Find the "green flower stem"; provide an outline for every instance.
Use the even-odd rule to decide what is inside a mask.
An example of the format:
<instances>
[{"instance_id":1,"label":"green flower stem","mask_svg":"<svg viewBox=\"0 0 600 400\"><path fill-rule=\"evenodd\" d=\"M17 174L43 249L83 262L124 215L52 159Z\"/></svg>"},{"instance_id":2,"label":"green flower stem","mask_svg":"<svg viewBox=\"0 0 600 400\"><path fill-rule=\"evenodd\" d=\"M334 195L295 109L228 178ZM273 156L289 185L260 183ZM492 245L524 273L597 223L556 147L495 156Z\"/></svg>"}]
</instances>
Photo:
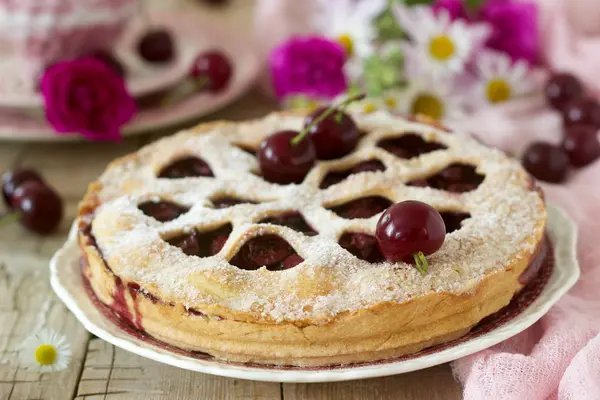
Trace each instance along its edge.
<instances>
[{"instance_id":1,"label":"green flower stem","mask_svg":"<svg viewBox=\"0 0 600 400\"><path fill-rule=\"evenodd\" d=\"M361 100L365 97L365 93L358 93L347 98L341 102L337 104L332 105L317 118L304 128L298 135L294 137L291 141L292 146L294 146L301 142L311 129L337 110L340 108L343 110L346 106L353 102Z\"/></svg>"},{"instance_id":2,"label":"green flower stem","mask_svg":"<svg viewBox=\"0 0 600 400\"><path fill-rule=\"evenodd\" d=\"M428 273L428 263L426 258L423 252L419 251L418 253L414 253L413 255L416 269L424 276Z\"/></svg>"},{"instance_id":3,"label":"green flower stem","mask_svg":"<svg viewBox=\"0 0 600 400\"><path fill-rule=\"evenodd\" d=\"M17 212L13 212L3 215L0 219L0 228L11 224L21 219L21 213Z\"/></svg>"}]
</instances>

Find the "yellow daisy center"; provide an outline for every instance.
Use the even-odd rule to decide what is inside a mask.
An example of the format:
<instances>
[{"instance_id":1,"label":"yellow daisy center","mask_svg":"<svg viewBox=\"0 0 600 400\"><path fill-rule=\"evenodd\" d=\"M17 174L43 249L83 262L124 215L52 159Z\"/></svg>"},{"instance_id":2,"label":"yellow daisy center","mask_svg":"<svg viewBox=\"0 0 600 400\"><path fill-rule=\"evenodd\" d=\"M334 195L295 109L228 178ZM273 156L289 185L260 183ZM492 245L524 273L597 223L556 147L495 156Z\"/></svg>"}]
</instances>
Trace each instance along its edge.
<instances>
[{"instance_id":1,"label":"yellow daisy center","mask_svg":"<svg viewBox=\"0 0 600 400\"><path fill-rule=\"evenodd\" d=\"M432 38L429 44L429 51L431 56L436 59L440 61L445 61L454 55L455 51L455 46L452 40L448 36L444 35L440 35Z\"/></svg>"},{"instance_id":2,"label":"yellow daisy center","mask_svg":"<svg viewBox=\"0 0 600 400\"><path fill-rule=\"evenodd\" d=\"M493 79L488 82L486 89L486 96L490 103L499 103L507 101L511 96L512 91L510 86L508 82L503 79Z\"/></svg>"},{"instance_id":3,"label":"yellow daisy center","mask_svg":"<svg viewBox=\"0 0 600 400\"><path fill-rule=\"evenodd\" d=\"M57 358L57 352L55 347L49 344L41 344L36 350L35 354L35 358L38 363L42 365L51 365L55 363Z\"/></svg>"},{"instance_id":4,"label":"yellow daisy center","mask_svg":"<svg viewBox=\"0 0 600 400\"><path fill-rule=\"evenodd\" d=\"M397 106L397 100L393 97L386 97L384 100L385 103L387 107L392 108L396 108Z\"/></svg>"},{"instance_id":5,"label":"yellow daisy center","mask_svg":"<svg viewBox=\"0 0 600 400\"><path fill-rule=\"evenodd\" d=\"M362 109L363 113L368 114L372 113L377 110L375 104L371 103L365 103L362 105Z\"/></svg>"},{"instance_id":6,"label":"yellow daisy center","mask_svg":"<svg viewBox=\"0 0 600 400\"><path fill-rule=\"evenodd\" d=\"M346 52L347 56L352 56L354 51L354 46L353 39L347 34L343 34L338 37L338 41L344 48Z\"/></svg>"},{"instance_id":7,"label":"yellow daisy center","mask_svg":"<svg viewBox=\"0 0 600 400\"><path fill-rule=\"evenodd\" d=\"M431 94L426 93L422 93L415 97L411 107L411 113L414 115L424 115L434 120L438 121L442 119L444 112L444 105L441 100L437 97Z\"/></svg>"}]
</instances>

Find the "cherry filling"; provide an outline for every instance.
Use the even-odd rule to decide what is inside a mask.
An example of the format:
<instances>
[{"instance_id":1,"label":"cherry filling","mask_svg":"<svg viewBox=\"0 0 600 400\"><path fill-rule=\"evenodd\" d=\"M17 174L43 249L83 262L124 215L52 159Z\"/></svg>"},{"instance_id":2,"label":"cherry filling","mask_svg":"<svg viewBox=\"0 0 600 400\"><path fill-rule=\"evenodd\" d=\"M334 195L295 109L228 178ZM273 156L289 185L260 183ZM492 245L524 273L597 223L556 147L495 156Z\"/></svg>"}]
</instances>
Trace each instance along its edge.
<instances>
[{"instance_id":1,"label":"cherry filling","mask_svg":"<svg viewBox=\"0 0 600 400\"><path fill-rule=\"evenodd\" d=\"M456 212L446 211L441 211L440 214L444 222L446 229L447 234L455 231L461 228L462 221L471 217L469 213Z\"/></svg>"},{"instance_id":2,"label":"cherry filling","mask_svg":"<svg viewBox=\"0 0 600 400\"><path fill-rule=\"evenodd\" d=\"M246 242L235 256L230 261L231 264L241 269L248 270L256 270L264 266L271 271L277 271L291 268L304 261L286 241L277 235L265 235L253 238Z\"/></svg>"},{"instance_id":3,"label":"cherry filling","mask_svg":"<svg viewBox=\"0 0 600 400\"><path fill-rule=\"evenodd\" d=\"M246 199L242 199L231 197L220 197L212 200L213 207L217 209L222 209L231 207L240 204L257 204L257 202L250 200Z\"/></svg>"},{"instance_id":4,"label":"cherry filling","mask_svg":"<svg viewBox=\"0 0 600 400\"><path fill-rule=\"evenodd\" d=\"M377 240L374 236L363 233L351 232L347 232L342 235L339 240L339 245L346 250L358 258L372 263L381 262L385 259L377 247Z\"/></svg>"},{"instance_id":5,"label":"cherry filling","mask_svg":"<svg viewBox=\"0 0 600 400\"><path fill-rule=\"evenodd\" d=\"M408 133L399 137L384 139L379 142L377 146L403 159L409 159L420 155L438 150L446 149L447 147L442 144L434 142L426 142L420 135L413 133Z\"/></svg>"},{"instance_id":6,"label":"cherry filling","mask_svg":"<svg viewBox=\"0 0 600 400\"><path fill-rule=\"evenodd\" d=\"M350 201L334 207L327 208L343 218L350 219L369 218L380 213L391 206L393 204L389 199L379 196L371 196Z\"/></svg>"},{"instance_id":7,"label":"cherry filling","mask_svg":"<svg viewBox=\"0 0 600 400\"><path fill-rule=\"evenodd\" d=\"M458 163L454 163L432 176L426 178L414 180L408 183L409 186L430 187L455 193L461 193L471 191L477 188L483 181L485 177L477 173L475 166Z\"/></svg>"},{"instance_id":8,"label":"cherry filling","mask_svg":"<svg viewBox=\"0 0 600 400\"><path fill-rule=\"evenodd\" d=\"M321 183L320 186L321 189L325 189L340 182L344 180L351 175L356 174L363 172L368 172L383 171L386 169L384 165L381 161L377 160L368 160L359 163L355 165L349 169L341 171L332 171L327 174Z\"/></svg>"},{"instance_id":9,"label":"cherry filling","mask_svg":"<svg viewBox=\"0 0 600 400\"><path fill-rule=\"evenodd\" d=\"M266 218L258 222L258 223L279 225L288 227L296 231L303 233L308 236L313 236L318 233L309 225L301 214L297 212L290 212Z\"/></svg>"},{"instance_id":10,"label":"cherry filling","mask_svg":"<svg viewBox=\"0 0 600 400\"><path fill-rule=\"evenodd\" d=\"M187 212L189 208L167 201L163 201L155 202L150 201L139 204L138 207L144 214L153 218L161 222L165 222L173 220L179 216Z\"/></svg>"},{"instance_id":11,"label":"cherry filling","mask_svg":"<svg viewBox=\"0 0 600 400\"><path fill-rule=\"evenodd\" d=\"M188 233L184 233L175 237L166 240L170 245L178 247L187 255L202 257L209 257L215 255L222 249L232 230L232 224L227 224L211 231L199 232L196 229Z\"/></svg>"},{"instance_id":12,"label":"cherry filling","mask_svg":"<svg viewBox=\"0 0 600 400\"><path fill-rule=\"evenodd\" d=\"M175 161L161 169L158 175L159 178L166 178L175 179L189 177L198 177L202 176L209 177L213 177L214 175L208 164L203 160L194 156L189 156Z\"/></svg>"}]
</instances>

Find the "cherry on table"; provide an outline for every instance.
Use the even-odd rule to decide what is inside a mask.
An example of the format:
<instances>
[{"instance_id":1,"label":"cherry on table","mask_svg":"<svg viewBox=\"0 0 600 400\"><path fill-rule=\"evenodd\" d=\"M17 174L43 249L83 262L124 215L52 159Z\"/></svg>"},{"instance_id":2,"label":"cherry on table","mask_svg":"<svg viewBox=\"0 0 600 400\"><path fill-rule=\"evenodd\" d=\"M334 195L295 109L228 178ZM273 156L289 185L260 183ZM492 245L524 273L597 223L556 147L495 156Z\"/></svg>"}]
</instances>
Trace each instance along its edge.
<instances>
[{"instance_id":1,"label":"cherry on table","mask_svg":"<svg viewBox=\"0 0 600 400\"><path fill-rule=\"evenodd\" d=\"M571 127L566 130L562 146L569 158L571 165L578 167L582 167L591 163L600 157L600 142L598 138L598 128L587 125L577 125Z\"/></svg>"},{"instance_id":2,"label":"cherry on table","mask_svg":"<svg viewBox=\"0 0 600 400\"><path fill-rule=\"evenodd\" d=\"M596 100L592 98L587 98L583 97L572 101L565 106L563 110L563 122L566 127L576 125L591 125L600 128L600 103Z\"/></svg>"},{"instance_id":3,"label":"cherry on table","mask_svg":"<svg viewBox=\"0 0 600 400\"><path fill-rule=\"evenodd\" d=\"M231 79L233 68L227 57L222 53L215 50L211 50L198 55L194 61L190 70L189 75L197 82L200 89L205 89L211 92L217 92L221 91L227 87Z\"/></svg>"},{"instance_id":4,"label":"cherry on table","mask_svg":"<svg viewBox=\"0 0 600 400\"><path fill-rule=\"evenodd\" d=\"M31 169L15 169L17 170L5 172L2 176L2 192L5 203L10 208L12 207L11 203L13 195L17 188L22 184L28 181L35 181L42 182L43 180L41 176L35 171Z\"/></svg>"},{"instance_id":5,"label":"cherry on table","mask_svg":"<svg viewBox=\"0 0 600 400\"><path fill-rule=\"evenodd\" d=\"M138 43L138 52L143 59L151 63L165 63L173 60L175 53L175 47L174 40L169 30L157 28L149 31L145 34L142 37Z\"/></svg>"},{"instance_id":6,"label":"cherry on table","mask_svg":"<svg viewBox=\"0 0 600 400\"><path fill-rule=\"evenodd\" d=\"M379 249L385 258L392 262L403 262L411 263L416 260L418 254L429 255L437 251L443 244L446 234L446 228L443 220L439 212L429 205L418 201L408 200L393 205L384 212L378 222L376 230L376 236Z\"/></svg>"},{"instance_id":7,"label":"cherry on table","mask_svg":"<svg viewBox=\"0 0 600 400\"><path fill-rule=\"evenodd\" d=\"M360 136L359 128L351 117L343 111L336 110L316 124L308 131L312 139L316 150L317 158L323 160L327 160L339 158L344 156L351 152L356 146ZM327 111L329 107L320 107L307 116L304 121L305 128L311 124L325 112Z\"/></svg>"},{"instance_id":8,"label":"cherry on table","mask_svg":"<svg viewBox=\"0 0 600 400\"><path fill-rule=\"evenodd\" d=\"M15 211L21 214L20 222L28 229L39 234L48 234L55 230L58 226L62 218L63 212L63 206L62 201L58 194L52 189L40 181L34 180L30 180L20 185L15 191L12 197L12 205Z\"/></svg>"},{"instance_id":9,"label":"cherry on table","mask_svg":"<svg viewBox=\"0 0 600 400\"><path fill-rule=\"evenodd\" d=\"M275 133L262 141L257 152L257 156L259 163L262 176L268 181L281 184L300 183L312 168L315 163L316 157L315 148L310 137L308 135L295 145L292 141L299 133L291 130L283 130Z\"/></svg>"},{"instance_id":10,"label":"cherry on table","mask_svg":"<svg viewBox=\"0 0 600 400\"><path fill-rule=\"evenodd\" d=\"M522 163L526 170L536 178L542 181L554 183L559 183L565 180L569 167L569 157L563 148L548 143L536 142L529 146L524 153L522 159Z\"/></svg>"},{"instance_id":11,"label":"cherry on table","mask_svg":"<svg viewBox=\"0 0 600 400\"><path fill-rule=\"evenodd\" d=\"M583 87L580 81L574 76L568 73L556 73L549 78L545 87L545 94L549 104L556 109L560 110L569 103L583 96Z\"/></svg>"}]
</instances>

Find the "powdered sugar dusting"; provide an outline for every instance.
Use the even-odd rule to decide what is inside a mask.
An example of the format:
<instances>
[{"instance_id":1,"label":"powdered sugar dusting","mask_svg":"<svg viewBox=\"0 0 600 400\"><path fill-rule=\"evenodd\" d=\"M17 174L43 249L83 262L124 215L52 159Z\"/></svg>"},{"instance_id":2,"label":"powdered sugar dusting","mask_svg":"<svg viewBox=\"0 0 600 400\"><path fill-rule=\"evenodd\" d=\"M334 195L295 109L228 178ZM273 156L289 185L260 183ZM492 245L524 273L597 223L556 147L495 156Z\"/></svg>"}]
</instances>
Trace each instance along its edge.
<instances>
[{"instance_id":1,"label":"powdered sugar dusting","mask_svg":"<svg viewBox=\"0 0 600 400\"><path fill-rule=\"evenodd\" d=\"M400 302L431 292L468 293L485 275L501 269L523 250L532 251L544 227L545 209L540 195L530 188L529 177L518 163L464 135L450 134L430 126L381 113L371 115L353 114L361 130L369 132L361 141L355 152L341 159L318 163L302 184L281 186L264 181L259 175L257 160L236 146L256 148L263 138L280 129L299 129L302 125L302 116L272 114L262 119L238 124L211 125L203 131L186 131L143 148L134 156L113 164L100 178L103 188L99 194L102 205L96 210L92 231L111 269L124 280L137 282L146 290L163 298L200 311L209 304L254 314L259 319L296 321L310 318L325 322L339 313L372 306L385 301ZM461 229L448 235L442 249L429 257L430 271L425 277L409 265L388 263L372 264L358 259L337 244L343 232L365 232L373 235L379 215L366 219L345 220L326 208L357 198L374 195L384 196L394 202L410 199L425 201L440 210L469 212L472 217L465 221ZM292 269L276 272L261 269L256 271L239 270L228 262L251 237L275 233L286 240L306 261ZM472 163L486 178L475 191L459 194L434 189L405 186L404 182L433 174L454 162ZM169 245L164 239L195 228L201 231L210 230L228 223L232 223L233 231L221 251L214 256L205 258L185 255L179 248ZM379 140L409 132L421 134L425 140L442 143L448 147L409 160L401 159L376 146ZM208 163L215 176L178 179L156 178L157 171L174 160L187 155L196 155ZM190 208L188 212L169 222L161 223L143 214L136 206L142 201L169 200ZM322 191L318 186L328 171L345 169L368 159L379 159L386 167L385 171L358 173ZM310 237L286 227L255 223L266 217L288 211L299 211L320 234ZM251 200L258 204L241 204L225 209L210 208L211 202L222 195Z\"/></svg>"}]
</instances>

